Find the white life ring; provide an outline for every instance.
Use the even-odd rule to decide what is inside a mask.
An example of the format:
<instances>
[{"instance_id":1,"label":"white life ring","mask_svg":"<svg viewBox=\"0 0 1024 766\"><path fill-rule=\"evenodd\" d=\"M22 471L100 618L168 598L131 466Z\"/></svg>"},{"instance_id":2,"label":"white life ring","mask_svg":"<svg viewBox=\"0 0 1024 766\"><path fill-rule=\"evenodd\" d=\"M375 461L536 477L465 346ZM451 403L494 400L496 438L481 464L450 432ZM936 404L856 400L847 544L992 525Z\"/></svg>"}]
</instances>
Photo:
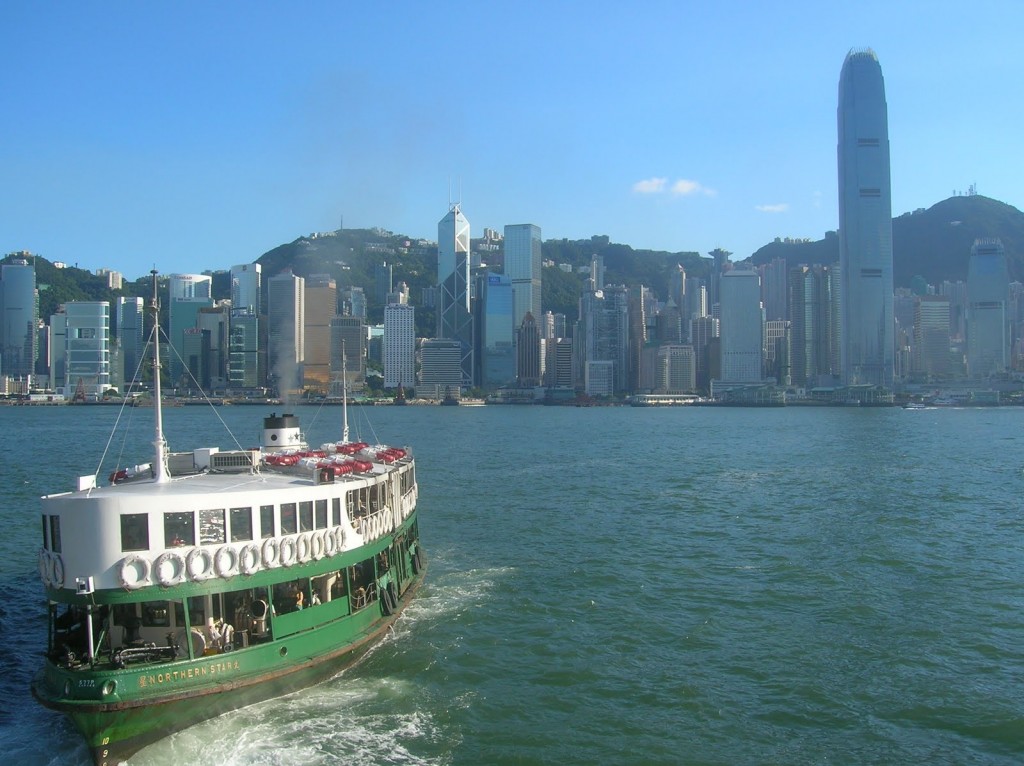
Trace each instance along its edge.
<instances>
[{"instance_id":1,"label":"white life ring","mask_svg":"<svg viewBox=\"0 0 1024 766\"><path fill-rule=\"evenodd\" d=\"M299 563L303 564L308 563L311 559L311 535L307 532L299 535L296 541L296 557Z\"/></svg>"},{"instance_id":2,"label":"white life ring","mask_svg":"<svg viewBox=\"0 0 1024 766\"><path fill-rule=\"evenodd\" d=\"M260 548L254 543L249 543L244 546L239 553L238 558L238 563L240 571L245 575L251 575L259 569L260 561Z\"/></svg>"},{"instance_id":3,"label":"white life ring","mask_svg":"<svg viewBox=\"0 0 1024 766\"><path fill-rule=\"evenodd\" d=\"M39 561L38 566L41 579L44 585L48 588L51 584L51 572L52 566L50 560L50 552L45 548L40 548L39 555Z\"/></svg>"},{"instance_id":4,"label":"white life ring","mask_svg":"<svg viewBox=\"0 0 1024 766\"><path fill-rule=\"evenodd\" d=\"M210 577L212 573L213 558L209 550L201 547L195 547L187 555L185 561L186 572L189 579L196 581L204 580Z\"/></svg>"},{"instance_id":5,"label":"white life ring","mask_svg":"<svg viewBox=\"0 0 1024 766\"><path fill-rule=\"evenodd\" d=\"M214 557L214 568L218 576L225 578L230 577L236 573L239 561L238 551L232 545L223 545L217 551Z\"/></svg>"},{"instance_id":6,"label":"white life ring","mask_svg":"<svg viewBox=\"0 0 1024 766\"><path fill-rule=\"evenodd\" d=\"M325 551L325 536L326 532L323 530L318 530L312 534L310 542L312 559L319 561L324 557Z\"/></svg>"},{"instance_id":7,"label":"white life ring","mask_svg":"<svg viewBox=\"0 0 1024 766\"><path fill-rule=\"evenodd\" d=\"M324 552L325 556L330 557L334 556L338 551L337 533L341 530L339 526L336 530L326 530L323 536L324 546Z\"/></svg>"},{"instance_id":8,"label":"white life ring","mask_svg":"<svg viewBox=\"0 0 1024 766\"><path fill-rule=\"evenodd\" d=\"M120 566L120 579L122 587L128 590L135 590L149 583L151 572L151 562L143 556L135 554L130 554L123 559Z\"/></svg>"},{"instance_id":9,"label":"white life ring","mask_svg":"<svg viewBox=\"0 0 1024 766\"><path fill-rule=\"evenodd\" d=\"M64 562L60 553L53 553L51 559L51 578L50 586L56 588L62 588L64 584L65 574Z\"/></svg>"},{"instance_id":10,"label":"white life ring","mask_svg":"<svg viewBox=\"0 0 1024 766\"><path fill-rule=\"evenodd\" d=\"M282 566L289 567L295 562L296 552L296 542L294 537L286 537L281 539L279 551L279 559Z\"/></svg>"},{"instance_id":11,"label":"white life ring","mask_svg":"<svg viewBox=\"0 0 1024 766\"><path fill-rule=\"evenodd\" d=\"M183 559L178 553L171 551L167 551L159 556L154 563L153 568L153 572L158 582L161 586L168 587L179 584L184 579L186 572L185 563ZM166 566L170 563L170 567Z\"/></svg>"},{"instance_id":12,"label":"white life ring","mask_svg":"<svg viewBox=\"0 0 1024 766\"><path fill-rule=\"evenodd\" d=\"M261 553L262 564L264 568L271 568L277 566L279 563L280 546L277 538L269 537L263 543Z\"/></svg>"}]
</instances>

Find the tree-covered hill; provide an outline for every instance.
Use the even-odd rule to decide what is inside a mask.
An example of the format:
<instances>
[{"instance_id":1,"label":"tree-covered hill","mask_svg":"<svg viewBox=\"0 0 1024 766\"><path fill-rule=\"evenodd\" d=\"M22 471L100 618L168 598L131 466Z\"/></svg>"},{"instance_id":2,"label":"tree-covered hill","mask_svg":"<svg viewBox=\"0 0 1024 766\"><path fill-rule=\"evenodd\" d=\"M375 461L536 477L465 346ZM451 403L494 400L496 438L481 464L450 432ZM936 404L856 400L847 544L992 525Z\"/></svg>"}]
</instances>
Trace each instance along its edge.
<instances>
[{"instance_id":1,"label":"tree-covered hill","mask_svg":"<svg viewBox=\"0 0 1024 766\"><path fill-rule=\"evenodd\" d=\"M1011 279L1024 281L1024 213L1005 203L979 195L950 197L929 208L903 214L893 220L894 283L897 287L909 285L916 275L933 284L949 281L966 280L971 247L976 239L999 237L1006 250ZM825 264L837 263L839 258L839 239L835 232L828 232L823 240L808 242L792 242L777 240L759 249L751 259L757 266L782 257L791 265L820 263Z\"/></svg>"}]
</instances>

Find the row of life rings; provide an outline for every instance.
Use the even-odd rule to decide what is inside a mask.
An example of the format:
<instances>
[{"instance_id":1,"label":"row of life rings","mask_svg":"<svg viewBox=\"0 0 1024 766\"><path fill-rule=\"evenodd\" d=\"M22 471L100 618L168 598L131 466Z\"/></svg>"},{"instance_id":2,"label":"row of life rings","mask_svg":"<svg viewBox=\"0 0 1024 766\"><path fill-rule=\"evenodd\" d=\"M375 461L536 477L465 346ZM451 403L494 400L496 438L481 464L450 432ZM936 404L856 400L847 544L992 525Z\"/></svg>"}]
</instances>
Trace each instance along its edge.
<instances>
[{"instance_id":1,"label":"row of life rings","mask_svg":"<svg viewBox=\"0 0 1024 766\"><path fill-rule=\"evenodd\" d=\"M62 588L65 580L65 569L63 560L60 553L52 552L45 548L40 548L39 559L39 573L45 587Z\"/></svg>"},{"instance_id":2,"label":"row of life rings","mask_svg":"<svg viewBox=\"0 0 1024 766\"><path fill-rule=\"evenodd\" d=\"M360 527L361 532L365 540L375 540L391 532L395 529L395 524L393 516L389 508L385 509L367 518L362 520Z\"/></svg>"},{"instance_id":3,"label":"row of life rings","mask_svg":"<svg viewBox=\"0 0 1024 766\"><path fill-rule=\"evenodd\" d=\"M323 530L280 538L268 538L260 545L251 541L240 548L225 544L213 552L208 548L194 547L185 557L175 551L168 551L160 555L151 563L143 555L131 554L122 559L120 567L121 586L130 591L149 584L152 576L160 586L168 587L180 584L184 581L201 582L213 577L230 578L236 574L251 575L261 569L307 563L334 555L344 549L346 538L342 526L331 530ZM59 572L60 587L63 583L64 573L63 562L51 563L52 554L42 548L40 556L40 573L47 586L55 582L55 572Z\"/></svg>"}]
</instances>

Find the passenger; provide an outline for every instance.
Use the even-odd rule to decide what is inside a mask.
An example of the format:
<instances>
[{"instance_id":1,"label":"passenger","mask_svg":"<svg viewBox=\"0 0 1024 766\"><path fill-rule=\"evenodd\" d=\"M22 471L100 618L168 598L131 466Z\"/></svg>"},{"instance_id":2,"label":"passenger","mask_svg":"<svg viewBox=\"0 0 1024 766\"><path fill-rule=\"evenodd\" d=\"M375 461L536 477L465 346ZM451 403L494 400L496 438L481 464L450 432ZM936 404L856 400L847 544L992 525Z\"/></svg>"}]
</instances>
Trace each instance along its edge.
<instances>
[{"instance_id":1,"label":"passenger","mask_svg":"<svg viewBox=\"0 0 1024 766\"><path fill-rule=\"evenodd\" d=\"M294 595L295 603L295 610L297 611L303 609L304 605L304 595L302 589L297 588Z\"/></svg>"}]
</instances>

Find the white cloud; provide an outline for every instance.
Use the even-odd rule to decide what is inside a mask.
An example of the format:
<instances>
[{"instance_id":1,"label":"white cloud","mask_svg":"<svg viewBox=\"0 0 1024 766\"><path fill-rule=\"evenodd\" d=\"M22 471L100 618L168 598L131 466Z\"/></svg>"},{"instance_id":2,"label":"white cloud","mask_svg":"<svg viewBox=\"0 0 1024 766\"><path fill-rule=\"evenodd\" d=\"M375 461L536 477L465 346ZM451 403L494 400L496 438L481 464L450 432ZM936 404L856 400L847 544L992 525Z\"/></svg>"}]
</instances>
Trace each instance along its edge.
<instances>
[{"instance_id":1,"label":"white cloud","mask_svg":"<svg viewBox=\"0 0 1024 766\"><path fill-rule=\"evenodd\" d=\"M685 179L679 179L672 186L671 191L674 195L681 196L685 196L699 193L708 196L715 196L716 191L703 186L702 184L696 181Z\"/></svg>"},{"instance_id":2,"label":"white cloud","mask_svg":"<svg viewBox=\"0 0 1024 766\"><path fill-rule=\"evenodd\" d=\"M674 196L688 196L696 194L702 194L706 196L715 196L718 192L704 186L699 182L687 179L678 179L670 185L667 178L661 177L655 177L643 180L634 183L632 188L634 193L645 194L656 194L669 193Z\"/></svg>"},{"instance_id":3,"label":"white cloud","mask_svg":"<svg viewBox=\"0 0 1024 766\"><path fill-rule=\"evenodd\" d=\"M641 194L655 194L663 192L667 183L667 179L656 177L636 182L633 186L633 192Z\"/></svg>"},{"instance_id":4,"label":"white cloud","mask_svg":"<svg viewBox=\"0 0 1024 766\"><path fill-rule=\"evenodd\" d=\"M787 212L789 208L789 203L779 203L777 204L772 204L756 205L755 209L761 212L770 213L780 213Z\"/></svg>"}]
</instances>

